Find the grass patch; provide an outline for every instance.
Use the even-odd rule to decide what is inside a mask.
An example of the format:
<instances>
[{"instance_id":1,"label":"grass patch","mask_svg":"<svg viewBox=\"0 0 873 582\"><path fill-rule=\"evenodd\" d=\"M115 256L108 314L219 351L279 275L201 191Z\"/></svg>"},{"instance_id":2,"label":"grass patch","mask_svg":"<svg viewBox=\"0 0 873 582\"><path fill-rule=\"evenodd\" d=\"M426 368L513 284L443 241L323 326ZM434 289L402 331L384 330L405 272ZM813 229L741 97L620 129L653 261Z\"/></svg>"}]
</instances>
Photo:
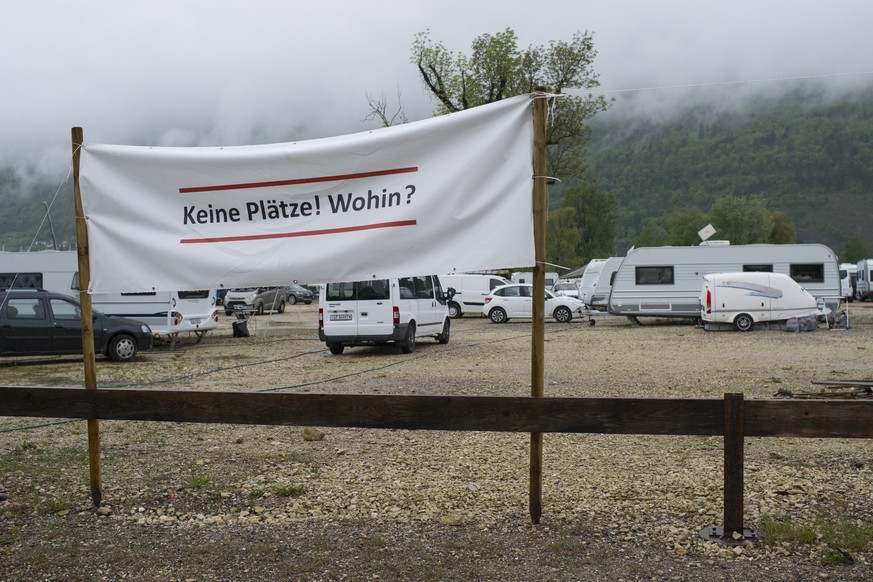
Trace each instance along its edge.
<instances>
[{"instance_id":1,"label":"grass patch","mask_svg":"<svg viewBox=\"0 0 873 582\"><path fill-rule=\"evenodd\" d=\"M764 542L770 544L778 544L784 542L806 545L817 543L825 544L828 548L821 556L822 565L843 565L853 562L852 553L864 551L873 546L873 525L860 525L855 522L829 518L819 518L812 525L795 523L790 519L780 520L765 516L761 523L761 531Z\"/></svg>"},{"instance_id":2,"label":"grass patch","mask_svg":"<svg viewBox=\"0 0 873 582\"><path fill-rule=\"evenodd\" d=\"M190 478L189 482L189 486L194 489L200 490L208 488L212 483L211 479L207 476L199 475L195 475Z\"/></svg>"},{"instance_id":3,"label":"grass patch","mask_svg":"<svg viewBox=\"0 0 873 582\"><path fill-rule=\"evenodd\" d=\"M290 497L295 498L300 497L306 493L306 489L304 487L292 486L285 487L277 489L277 494L281 497Z\"/></svg>"}]
</instances>

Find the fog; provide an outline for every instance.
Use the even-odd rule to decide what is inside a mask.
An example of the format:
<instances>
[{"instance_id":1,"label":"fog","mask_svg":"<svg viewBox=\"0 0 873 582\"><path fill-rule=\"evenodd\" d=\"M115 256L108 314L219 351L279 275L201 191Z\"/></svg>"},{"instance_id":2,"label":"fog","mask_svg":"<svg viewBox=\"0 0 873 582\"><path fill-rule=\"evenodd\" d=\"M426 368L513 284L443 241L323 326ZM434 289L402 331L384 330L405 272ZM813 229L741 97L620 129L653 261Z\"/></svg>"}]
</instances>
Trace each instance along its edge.
<instances>
[{"instance_id":1,"label":"fog","mask_svg":"<svg viewBox=\"0 0 873 582\"><path fill-rule=\"evenodd\" d=\"M722 98L742 100L757 91L780 91L795 77L812 77L838 90L871 81L873 3L862 0L755 2L743 0L713 4L686 0L599 2L558 0L539 4L501 1L455 2L421 5L400 1L297 3L274 0L240 3L223 0L83 1L9 2L0 25L0 75L5 89L0 104L0 167L14 166L25 174L62 178L70 166L70 127L83 126L86 142L179 146L282 142L364 131L380 124L367 120L367 95L387 98L390 108L402 103L407 120L429 117L434 106L419 80L409 52L415 33L426 31L452 51L467 53L474 37L513 28L522 47L570 39L575 31L591 31L598 54L594 64L603 95L619 97L610 115L632 110L665 113L703 85Z\"/></svg>"}]
</instances>

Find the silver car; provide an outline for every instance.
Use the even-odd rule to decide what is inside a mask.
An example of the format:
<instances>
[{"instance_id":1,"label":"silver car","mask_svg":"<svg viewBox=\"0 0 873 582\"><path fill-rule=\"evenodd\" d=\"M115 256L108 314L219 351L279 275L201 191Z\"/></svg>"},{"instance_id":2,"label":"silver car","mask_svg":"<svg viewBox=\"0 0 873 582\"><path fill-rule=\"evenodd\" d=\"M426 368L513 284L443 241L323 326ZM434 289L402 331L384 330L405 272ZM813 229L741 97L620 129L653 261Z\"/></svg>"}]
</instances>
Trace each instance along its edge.
<instances>
[{"instance_id":1,"label":"silver car","mask_svg":"<svg viewBox=\"0 0 873 582\"><path fill-rule=\"evenodd\" d=\"M260 315L268 311L284 312L286 303L285 287L259 287L257 288L246 288L229 290L225 297L224 303L226 316L235 313L255 313Z\"/></svg>"}]
</instances>

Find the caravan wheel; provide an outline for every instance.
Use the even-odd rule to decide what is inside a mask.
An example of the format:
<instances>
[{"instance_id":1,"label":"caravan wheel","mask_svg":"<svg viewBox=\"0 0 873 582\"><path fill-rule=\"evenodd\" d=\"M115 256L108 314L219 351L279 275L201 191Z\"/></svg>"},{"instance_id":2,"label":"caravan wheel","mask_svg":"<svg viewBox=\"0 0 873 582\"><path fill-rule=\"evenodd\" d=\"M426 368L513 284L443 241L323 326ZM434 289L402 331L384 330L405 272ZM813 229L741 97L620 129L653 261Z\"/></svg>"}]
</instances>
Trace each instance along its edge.
<instances>
[{"instance_id":1,"label":"caravan wheel","mask_svg":"<svg viewBox=\"0 0 873 582\"><path fill-rule=\"evenodd\" d=\"M734 325L737 330L742 332L746 332L752 330L754 326L754 319L749 315L744 313L737 316L734 321Z\"/></svg>"}]
</instances>

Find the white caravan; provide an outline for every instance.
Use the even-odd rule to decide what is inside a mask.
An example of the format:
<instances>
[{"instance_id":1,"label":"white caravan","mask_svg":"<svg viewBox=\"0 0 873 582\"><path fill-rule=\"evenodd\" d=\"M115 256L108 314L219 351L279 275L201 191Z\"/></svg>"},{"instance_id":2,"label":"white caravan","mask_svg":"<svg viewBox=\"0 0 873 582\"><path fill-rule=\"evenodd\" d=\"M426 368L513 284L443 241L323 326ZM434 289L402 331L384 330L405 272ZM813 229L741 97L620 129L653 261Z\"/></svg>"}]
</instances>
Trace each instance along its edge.
<instances>
[{"instance_id":1,"label":"white caravan","mask_svg":"<svg viewBox=\"0 0 873 582\"><path fill-rule=\"evenodd\" d=\"M590 304L592 295L594 291L594 287L599 277L602 268L608 259L593 259L586 265L579 283L579 298L587 304Z\"/></svg>"},{"instance_id":2,"label":"white caravan","mask_svg":"<svg viewBox=\"0 0 873 582\"><path fill-rule=\"evenodd\" d=\"M700 309L699 297L704 276L712 273L735 272L769 272L786 274L800 284L816 298L827 298L828 307L836 310L840 293L840 282L836 255L826 246L819 244L754 244L680 247L644 247L630 250L616 273L608 304L608 311L613 314L624 315L634 320L640 316L698 318Z\"/></svg>"},{"instance_id":3,"label":"white caravan","mask_svg":"<svg viewBox=\"0 0 873 582\"><path fill-rule=\"evenodd\" d=\"M873 269L873 259L865 259L857 262L857 267L855 287L855 299L863 301L870 299L873 295Z\"/></svg>"},{"instance_id":4,"label":"white caravan","mask_svg":"<svg viewBox=\"0 0 873 582\"><path fill-rule=\"evenodd\" d=\"M473 313L480 317L485 303L485 297L496 287L511 283L506 278L495 275L462 273L440 275L440 282L445 290L451 288L455 289L454 297L448 304L449 316L453 318L461 317L465 313Z\"/></svg>"},{"instance_id":5,"label":"white caravan","mask_svg":"<svg viewBox=\"0 0 873 582\"><path fill-rule=\"evenodd\" d=\"M738 331L750 331L757 322L782 321L795 317L817 316L819 312L816 299L789 276L781 273L758 272L713 273L704 276L699 298L701 320L708 322L733 324Z\"/></svg>"},{"instance_id":6,"label":"white caravan","mask_svg":"<svg viewBox=\"0 0 873 582\"><path fill-rule=\"evenodd\" d=\"M511 276L511 283L528 284L533 284L533 272L514 272ZM545 288L550 289L559 279L558 273L554 272L547 272L544 274L545 280Z\"/></svg>"},{"instance_id":7,"label":"white caravan","mask_svg":"<svg viewBox=\"0 0 873 582\"><path fill-rule=\"evenodd\" d=\"M333 354L342 354L345 347L388 344L393 343L399 346L404 354L414 352L418 338L432 336L441 344L448 344L450 336L450 320L447 306L452 294L444 292L438 276L433 274L395 279L377 279L364 281L327 283L319 295L319 339L324 342Z\"/></svg>"},{"instance_id":8,"label":"white caravan","mask_svg":"<svg viewBox=\"0 0 873 582\"><path fill-rule=\"evenodd\" d=\"M589 303L592 307L605 309L607 305L613 282L619 268L625 257L611 257L602 264L596 280L593 285Z\"/></svg>"},{"instance_id":9,"label":"white caravan","mask_svg":"<svg viewBox=\"0 0 873 582\"><path fill-rule=\"evenodd\" d=\"M118 293L97 293L91 295L93 308L105 314L133 318L147 323L154 333L174 340L179 333L195 333L200 339L206 331L218 328L218 314L214 290L196 290L194 291ZM36 252L0 252L0 288L37 288L64 294L79 299L78 259L76 251L40 251Z\"/></svg>"}]
</instances>

